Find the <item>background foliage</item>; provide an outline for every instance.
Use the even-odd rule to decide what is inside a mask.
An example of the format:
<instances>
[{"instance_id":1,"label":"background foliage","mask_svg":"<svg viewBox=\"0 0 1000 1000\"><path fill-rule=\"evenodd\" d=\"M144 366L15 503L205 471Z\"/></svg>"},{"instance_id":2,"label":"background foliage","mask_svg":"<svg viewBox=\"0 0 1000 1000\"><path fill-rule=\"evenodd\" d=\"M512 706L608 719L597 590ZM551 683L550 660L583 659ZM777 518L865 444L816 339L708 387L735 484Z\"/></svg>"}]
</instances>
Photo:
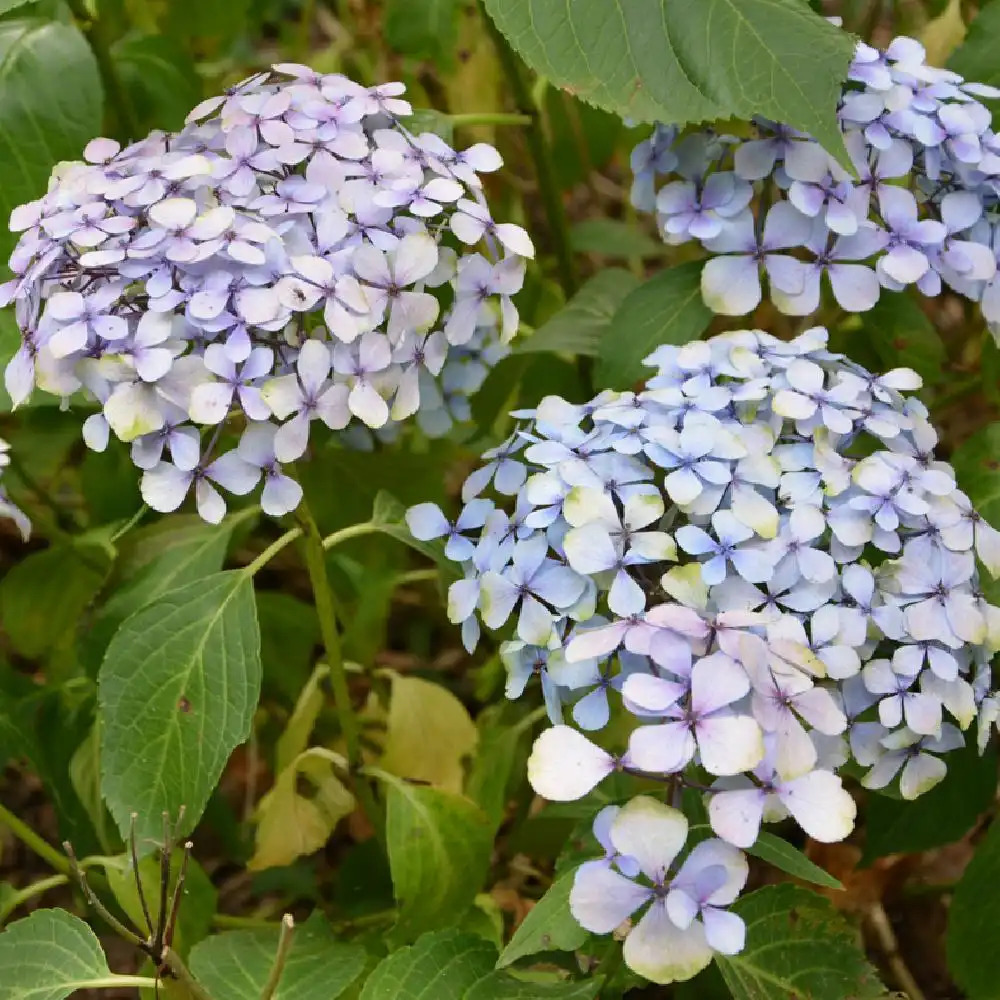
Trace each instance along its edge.
<instances>
[{"instance_id":1,"label":"background foliage","mask_svg":"<svg viewBox=\"0 0 1000 1000\"><path fill-rule=\"evenodd\" d=\"M344 783L345 735L332 708L329 672L301 551L288 546L265 564L254 561L283 530L246 506L214 529L187 513L154 518L144 511L124 445L91 454L78 439L80 416L38 398L15 414L0 389L0 435L13 446L4 484L36 527L28 546L0 520L0 922L17 921L0 936L0 999L62 998L83 984L147 989L155 970L138 949L119 945L71 886L71 863L54 845L69 840L109 913L146 931L126 847L132 825L143 857L163 838L162 815L186 810L172 838L193 840L173 948L215 1000L241 1000L266 993L284 911L300 920L277 992L287 998L460 998L641 996L878 997L889 987L924 996L1000 997L1000 933L992 884L1000 859L995 825L996 756L959 755L945 782L916 804L868 794L852 841L832 848L768 837L758 845L752 892L737 907L751 927L747 950L681 987L644 988L621 969L618 944L586 935L568 915L569 873L586 854L589 819L602 799L542 806L524 782L524 759L542 715L538 700L503 701L504 672L494 652L467 657L441 609L449 564L404 529L403 506L432 499L453 510L456 488L478 452L509 430L507 411L553 393L583 401L597 388L633 386L650 349L723 330L699 297L700 265L663 246L628 204L628 154L649 120L695 122L771 116L811 132L840 154L834 111L853 41L816 15L840 14L846 27L876 44L909 32L967 78L1000 85L1000 4L933 0L698 0L573 0L74 0L0 0L0 216L43 191L51 170L100 132L124 139L178 126L195 102L274 62L296 60L369 83L401 78L429 122L458 144L494 141L508 165L488 182L497 215L526 225L540 250L519 300L523 333L473 401L473 425L441 441L420 440L411 450L328 451L298 471L322 534L366 772L386 810L381 828ZM925 377L924 395L964 489L987 519L1000 523L1000 352L976 311L953 295L929 301L895 295L864 316L841 316L831 330L836 347L875 370L908 364ZM792 336L800 327L765 304L748 325ZM12 315L0 313L0 364L18 345ZM150 856L138 868L155 901L161 873ZM199 995L176 971L164 981L171 996ZM0 233L5 258L14 238Z\"/></svg>"}]
</instances>

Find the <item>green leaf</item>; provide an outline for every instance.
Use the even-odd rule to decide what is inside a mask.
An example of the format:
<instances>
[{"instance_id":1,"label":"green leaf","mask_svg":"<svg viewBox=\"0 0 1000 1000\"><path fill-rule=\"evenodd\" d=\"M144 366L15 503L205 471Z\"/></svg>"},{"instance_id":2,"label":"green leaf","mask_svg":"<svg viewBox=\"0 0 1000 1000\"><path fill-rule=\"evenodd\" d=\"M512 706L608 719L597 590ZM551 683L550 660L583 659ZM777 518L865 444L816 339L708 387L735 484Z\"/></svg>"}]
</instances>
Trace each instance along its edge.
<instances>
[{"instance_id":1,"label":"green leaf","mask_svg":"<svg viewBox=\"0 0 1000 1000\"><path fill-rule=\"evenodd\" d=\"M844 889L839 881L813 862L800 851L783 839L763 831L755 843L747 852L786 873L814 884L834 889Z\"/></svg>"},{"instance_id":2,"label":"green leaf","mask_svg":"<svg viewBox=\"0 0 1000 1000\"><path fill-rule=\"evenodd\" d=\"M339 822L355 809L355 799L337 775L336 768L346 772L346 761L336 753L324 747L316 746L302 752L280 773L272 789L259 801L254 819L257 824L254 855L247 864L251 871L290 865L300 856L311 854L323 847Z\"/></svg>"},{"instance_id":3,"label":"green leaf","mask_svg":"<svg viewBox=\"0 0 1000 1000\"><path fill-rule=\"evenodd\" d=\"M305 923L296 928L284 971L274 996L275 1000L333 1000L342 994L361 973L365 965L365 951L359 944L337 941L328 923L318 914L313 914ZM213 936L201 942L192 950L189 963L192 972L215 1000L258 1000L267 982L278 944L279 932L276 928L229 932Z\"/></svg>"},{"instance_id":4,"label":"green leaf","mask_svg":"<svg viewBox=\"0 0 1000 1000\"><path fill-rule=\"evenodd\" d=\"M545 716L545 708L539 708L512 724L503 722L498 716L502 715L504 706L492 706L482 712L476 722L479 728L479 744L471 766L466 789L467 795L480 805L493 824L494 829L499 828L505 813L508 788L517 760L527 757L526 739L533 725ZM523 767L519 777L524 780Z\"/></svg>"},{"instance_id":5,"label":"green leaf","mask_svg":"<svg viewBox=\"0 0 1000 1000\"><path fill-rule=\"evenodd\" d=\"M565 306L530 335L521 337L515 342L514 353L519 354L544 351L565 352L578 355L595 356L612 317L624 299L638 285L638 280L631 272L618 268L610 268L601 271L588 280Z\"/></svg>"},{"instance_id":6,"label":"green leaf","mask_svg":"<svg viewBox=\"0 0 1000 1000\"><path fill-rule=\"evenodd\" d=\"M993 423L981 429L956 449L951 458L958 484L968 495L977 511L994 526L1000 526L1000 423Z\"/></svg>"},{"instance_id":7,"label":"green leaf","mask_svg":"<svg viewBox=\"0 0 1000 1000\"><path fill-rule=\"evenodd\" d=\"M586 101L633 120L685 123L762 115L809 132L846 163L846 155L835 112L854 45L853 39L808 8L801 0L701 0L697 3L680 3L675 0L576 0L572 3L555 3L550 0L486 0L486 9L511 44L536 72Z\"/></svg>"},{"instance_id":8,"label":"green leaf","mask_svg":"<svg viewBox=\"0 0 1000 1000\"><path fill-rule=\"evenodd\" d=\"M528 913L499 957L496 967L503 968L526 956L549 950L574 951L583 945L588 935L570 912L569 897L577 870L576 867L561 876L546 892Z\"/></svg>"},{"instance_id":9,"label":"green leaf","mask_svg":"<svg viewBox=\"0 0 1000 1000\"><path fill-rule=\"evenodd\" d=\"M200 81L194 63L184 47L177 41L161 35L145 35L121 39L113 46L112 55L122 82L128 92L133 108L141 121L152 127L169 130L179 130L183 125L187 113L202 97Z\"/></svg>"},{"instance_id":10,"label":"green leaf","mask_svg":"<svg viewBox=\"0 0 1000 1000\"><path fill-rule=\"evenodd\" d=\"M533 978L519 978L505 972L496 972L471 986L463 996L463 1000L547 1000L591 1000L597 995L603 984L602 977L594 977L578 982L540 982Z\"/></svg>"},{"instance_id":11,"label":"green leaf","mask_svg":"<svg viewBox=\"0 0 1000 1000\"><path fill-rule=\"evenodd\" d=\"M399 907L399 917L392 933L397 941L412 940L421 932L447 926L470 905L485 879L493 844L492 827L481 809L469 799L437 788L411 784L384 772L374 772L387 785L386 839L395 897Z\"/></svg>"},{"instance_id":12,"label":"green leaf","mask_svg":"<svg viewBox=\"0 0 1000 1000\"><path fill-rule=\"evenodd\" d=\"M454 694L442 685L420 678L391 672L391 691L386 723L386 738L378 764L381 769L397 776L457 793L461 791L465 772L464 760L475 751L480 735L466 708Z\"/></svg>"},{"instance_id":13,"label":"green leaf","mask_svg":"<svg viewBox=\"0 0 1000 1000\"><path fill-rule=\"evenodd\" d=\"M209 935L217 905L218 893L203 868L194 858L189 858L187 867L173 947L182 957L186 957L191 948ZM124 854L117 857L106 859L105 870L109 885L116 899L135 927L145 928L145 920L130 856ZM147 856L139 862L139 871L144 894L155 926L163 919L159 911L161 872L159 857ZM168 883L168 908L182 866L183 850L176 847L171 858L171 877Z\"/></svg>"},{"instance_id":14,"label":"green leaf","mask_svg":"<svg viewBox=\"0 0 1000 1000\"><path fill-rule=\"evenodd\" d=\"M956 886L948 912L947 945L948 968L957 983L971 1000L995 1000L1000 997L1000 897L995 888L1000 882L1000 824L994 821Z\"/></svg>"},{"instance_id":15,"label":"green leaf","mask_svg":"<svg viewBox=\"0 0 1000 1000\"><path fill-rule=\"evenodd\" d=\"M100 723L98 718L70 760L68 770L71 785L90 819L103 849L110 851L113 836L110 830L108 815L100 791Z\"/></svg>"},{"instance_id":16,"label":"green leaf","mask_svg":"<svg viewBox=\"0 0 1000 1000\"><path fill-rule=\"evenodd\" d=\"M372 510L371 523L378 531L399 541L436 562L446 577L457 577L459 572L455 563L447 559L444 553L444 544L440 541L421 541L413 536L406 524L405 517L406 507L389 492L382 490L376 495Z\"/></svg>"},{"instance_id":17,"label":"green leaf","mask_svg":"<svg viewBox=\"0 0 1000 1000\"><path fill-rule=\"evenodd\" d=\"M747 923L746 949L734 956L716 955L715 959L735 1000L786 1000L793 996L798 1000L875 1000L885 993L858 944L856 932L840 917L829 902L814 892L788 884L762 888L740 899L733 908Z\"/></svg>"},{"instance_id":18,"label":"green leaf","mask_svg":"<svg viewBox=\"0 0 1000 1000\"><path fill-rule=\"evenodd\" d=\"M863 315L862 331L868 338L884 368L911 367L930 385L944 379L944 367L947 357L944 345L936 329L912 297L904 293L884 292L873 309Z\"/></svg>"},{"instance_id":19,"label":"green leaf","mask_svg":"<svg viewBox=\"0 0 1000 1000\"><path fill-rule=\"evenodd\" d=\"M368 978L359 1000L463 1000L468 989L492 974L497 955L495 947L480 936L451 930L422 935L412 946L399 949L381 961Z\"/></svg>"},{"instance_id":20,"label":"green leaf","mask_svg":"<svg viewBox=\"0 0 1000 1000\"><path fill-rule=\"evenodd\" d=\"M96 936L86 923L63 910L42 908L26 918L10 924L0 936L0 967L3 971L3 978L0 982L0 1000L61 1000L88 982L105 979L111 975L106 959Z\"/></svg>"},{"instance_id":21,"label":"green leaf","mask_svg":"<svg viewBox=\"0 0 1000 1000\"><path fill-rule=\"evenodd\" d=\"M99 132L102 115L102 91L96 61L86 40L74 25L61 22L27 18L0 22L0 218L6 220L15 206L42 196L51 170L59 161L79 158L86 143ZM6 260L16 240L5 228L0 235L0 258Z\"/></svg>"},{"instance_id":22,"label":"green leaf","mask_svg":"<svg viewBox=\"0 0 1000 1000\"><path fill-rule=\"evenodd\" d=\"M278 693L287 701L295 702L308 679L312 668L315 649L320 642L318 620L314 608L290 594L276 591L262 591L258 589L256 593L257 610L261 636L261 653L265 691Z\"/></svg>"},{"instance_id":23,"label":"green leaf","mask_svg":"<svg viewBox=\"0 0 1000 1000\"><path fill-rule=\"evenodd\" d=\"M53 650L78 623L85 610L97 595L110 569L110 554L100 546L81 543L61 544L26 556L9 570L0 583L0 620L13 648L28 658L39 658Z\"/></svg>"},{"instance_id":24,"label":"green leaf","mask_svg":"<svg viewBox=\"0 0 1000 1000\"><path fill-rule=\"evenodd\" d=\"M625 258L632 257L662 257L667 249L664 244L654 239L636 225L613 219L594 218L581 221L572 226L570 233L571 247L578 252L592 253L604 256Z\"/></svg>"},{"instance_id":25,"label":"green leaf","mask_svg":"<svg viewBox=\"0 0 1000 1000\"><path fill-rule=\"evenodd\" d=\"M628 294L615 313L600 343L596 376L598 384L607 388L624 389L650 374L650 370L642 365L642 360L661 344L679 345L698 338L708 326L713 314L703 302L700 285L701 261L692 261L660 272Z\"/></svg>"},{"instance_id":26,"label":"green leaf","mask_svg":"<svg viewBox=\"0 0 1000 1000\"><path fill-rule=\"evenodd\" d=\"M37 2L37 0L0 0L0 15L4 15L20 7L27 6L28 4Z\"/></svg>"},{"instance_id":27,"label":"green leaf","mask_svg":"<svg viewBox=\"0 0 1000 1000\"><path fill-rule=\"evenodd\" d=\"M386 43L390 48L400 53L422 59L434 60L445 66L450 66L454 61L454 54L457 47L460 6L457 0L387 0L384 13L383 36Z\"/></svg>"},{"instance_id":28,"label":"green leaf","mask_svg":"<svg viewBox=\"0 0 1000 1000\"><path fill-rule=\"evenodd\" d=\"M251 0L172 0L166 7L167 16L165 26L168 33L182 42L188 42L192 37L230 44L248 27Z\"/></svg>"},{"instance_id":29,"label":"green leaf","mask_svg":"<svg viewBox=\"0 0 1000 1000\"><path fill-rule=\"evenodd\" d=\"M866 808L866 834L863 865L887 854L923 851L959 840L970 830L980 815L991 806L997 789L997 759L995 751L989 750L981 758L974 747L967 746L947 755L947 777L928 792L909 802L880 795L869 796Z\"/></svg>"},{"instance_id":30,"label":"green leaf","mask_svg":"<svg viewBox=\"0 0 1000 1000\"><path fill-rule=\"evenodd\" d=\"M399 949L380 962L369 977L360 995L360 1000L546 1000L592 1000L602 985L601 977L592 977L582 982L565 982L547 973L521 979L505 971L494 971L497 954L495 946L478 935L452 929L422 935L413 945Z\"/></svg>"},{"instance_id":31,"label":"green leaf","mask_svg":"<svg viewBox=\"0 0 1000 1000\"><path fill-rule=\"evenodd\" d=\"M102 656L114 633L125 619L169 591L217 572L222 568L235 520L230 518L217 525L206 524L197 517L188 518L182 515L176 519L168 518L143 533L130 544L130 554L123 556L125 583L116 590L102 607L87 638L88 646Z\"/></svg>"},{"instance_id":32,"label":"green leaf","mask_svg":"<svg viewBox=\"0 0 1000 1000\"><path fill-rule=\"evenodd\" d=\"M127 619L109 645L99 676L99 701L103 720L102 787L108 806L123 834L128 832L133 811L139 814L136 830L140 845L161 835L161 815L165 811L176 817L182 804L186 810L179 837L191 831L197 822L232 750L248 738L261 683L260 644L251 578L240 570L218 573L172 591Z\"/></svg>"},{"instance_id":33,"label":"green leaf","mask_svg":"<svg viewBox=\"0 0 1000 1000\"><path fill-rule=\"evenodd\" d=\"M964 76L967 80L994 85L1000 84L1000 63L997 59L997 46L1000 41L1000 6L994 3L982 7L969 26L965 40L952 54L947 64L948 68Z\"/></svg>"}]
</instances>

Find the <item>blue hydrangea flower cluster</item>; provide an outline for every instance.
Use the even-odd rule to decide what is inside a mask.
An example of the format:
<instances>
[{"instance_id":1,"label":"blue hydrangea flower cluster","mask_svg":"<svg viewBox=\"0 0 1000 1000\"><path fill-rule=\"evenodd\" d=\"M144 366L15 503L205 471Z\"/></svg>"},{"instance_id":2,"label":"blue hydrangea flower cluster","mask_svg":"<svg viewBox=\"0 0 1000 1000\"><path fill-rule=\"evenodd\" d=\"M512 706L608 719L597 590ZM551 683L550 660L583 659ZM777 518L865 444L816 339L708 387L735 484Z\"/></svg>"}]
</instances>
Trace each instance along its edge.
<instances>
[{"instance_id":1,"label":"blue hydrangea flower cluster","mask_svg":"<svg viewBox=\"0 0 1000 1000\"><path fill-rule=\"evenodd\" d=\"M996 276L1000 247L1000 137L991 129L991 114L976 97L1000 98L999 89L965 81L956 73L926 65L924 48L915 40L900 36L883 52L859 43L839 108L839 118L856 177L852 177L813 138L775 122L756 118L757 138L746 139L705 130L682 135L674 127L661 125L633 150L633 205L655 215L659 230L669 245L697 240L711 256L702 273L703 300L715 313L744 316L760 304L764 275L773 305L788 315L810 315L819 308L824 277L838 306L854 314L873 308L883 289L898 291L914 284L924 295L936 296L944 285L980 304L995 336L1000 332L1000 277Z\"/></svg>"},{"instance_id":2,"label":"blue hydrangea flower cluster","mask_svg":"<svg viewBox=\"0 0 1000 1000\"><path fill-rule=\"evenodd\" d=\"M981 519L933 449L937 439L921 401L903 394L921 383L908 368L877 375L828 350L826 330L815 327L789 343L751 329L657 350L645 362L654 370L643 392L604 392L582 406L549 396L535 410L516 412L521 426L464 482L464 509L454 524L432 503L410 508L406 520L416 538L446 538L446 554L465 570L449 590L449 615L473 650L483 625L510 634L500 646L512 698L537 677L553 724L538 737L529 761L529 778L538 794L553 800L578 799L615 771L703 789L714 834L736 849L753 845L763 822L792 817L808 835L824 842L841 840L852 831L856 808L837 771L850 760L861 766L868 789L895 785L911 800L940 781L947 769L942 755L964 743L962 732L978 718L983 743L998 715L988 662L1000 645L1000 613L979 590L976 556L994 576L1000 571L1000 534ZM631 823L679 829L673 813L668 820L616 818L609 841L618 854L635 858L657 902L634 931L640 938L626 958L648 978L678 978L685 970L657 968L649 956L681 933L699 935L686 974L711 954L739 944L735 930L713 931L703 909L732 899L740 885L735 861L705 875L675 914L663 878L681 843L655 862L632 849ZM578 878L574 911L584 926L603 931L624 916L625 902L649 898L648 885L626 890L620 882L637 876L616 862L617 874L585 868ZM633 719L627 747L606 749L585 736L607 726L613 703Z\"/></svg>"},{"instance_id":3,"label":"blue hydrangea flower cluster","mask_svg":"<svg viewBox=\"0 0 1000 1000\"><path fill-rule=\"evenodd\" d=\"M10 501L2 485L0 485L0 516L13 520L22 537L26 542L30 534L30 522L23 512ZM0 438L0 476L9 463L9 444Z\"/></svg>"},{"instance_id":4,"label":"blue hydrangea flower cluster","mask_svg":"<svg viewBox=\"0 0 1000 1000\"><path fill-rule=\"evenodd\" d=\"M213 523L225 516L226 504L217 486L243 496L263 481L262 508L275 516L294 509L302 493L281 466L304 455L316 421L352 440L414 417L427 433L440 434L468 415L468 401L519 325L511 297L520 287L532 244L522 227L492 221L478 174L499 168L499 154L483 143L458 153L434 133L410 131L403 121L412 112L398 83L365 88L341 76L284 63L198 105L179 134L156 133L124 149L104 138L88 144L85 159L56 171L45 197L14 210L10 228L23 233L10 261L16 277L4 287L3 298L14 303L24 343L5 371L7 389L18 404L36 387L64 397L82 390L101 406L83 425L86 444L101 451L112 433L131 445L145 500L156 511L176 510L193 487L199 513ZM243 432L234 448L225 428Z\"/></svg>"}]
</instances>

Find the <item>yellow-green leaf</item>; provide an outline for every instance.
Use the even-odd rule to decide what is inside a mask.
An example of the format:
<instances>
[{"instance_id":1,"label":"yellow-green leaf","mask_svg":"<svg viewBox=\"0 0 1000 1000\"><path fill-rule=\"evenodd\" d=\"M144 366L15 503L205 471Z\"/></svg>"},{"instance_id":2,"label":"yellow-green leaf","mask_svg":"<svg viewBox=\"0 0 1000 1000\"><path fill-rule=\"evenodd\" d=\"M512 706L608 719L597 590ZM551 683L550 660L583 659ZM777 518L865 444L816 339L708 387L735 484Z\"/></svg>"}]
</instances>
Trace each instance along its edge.
<instances>
[{"instance_id":1,"label":"yellow-green leaf","mask_svg":"<svg viewBox=\"0 0 1000 1000\"><path fill-rule=\"evenodd\" d=\"M462 790L464 773L463 760L474 752L478 741L478 731L466 708L452 693L442 686L416 677L408 677L393 673L387 723L387 735L379 767L392 774L457 792Z\"/></svg>"},{"instance_id":2,"label":"yellow-green leaf","mask_svg":"<svg viewBox=\"0 0 1000 1000\"><path fill-rule=\"evenodd\" d=\"M326 843L340 819L352 812L355 804L354 798L336 775L335 767L345 767L346 763L337 753L315 746L301 754L280 774L273 788L261 799L257 809L256 850L247 867L256 870L289 865L298 857L316 852ZM308 796L302 795L301 778L313 793Z\"/></svg>"}]
</instances>

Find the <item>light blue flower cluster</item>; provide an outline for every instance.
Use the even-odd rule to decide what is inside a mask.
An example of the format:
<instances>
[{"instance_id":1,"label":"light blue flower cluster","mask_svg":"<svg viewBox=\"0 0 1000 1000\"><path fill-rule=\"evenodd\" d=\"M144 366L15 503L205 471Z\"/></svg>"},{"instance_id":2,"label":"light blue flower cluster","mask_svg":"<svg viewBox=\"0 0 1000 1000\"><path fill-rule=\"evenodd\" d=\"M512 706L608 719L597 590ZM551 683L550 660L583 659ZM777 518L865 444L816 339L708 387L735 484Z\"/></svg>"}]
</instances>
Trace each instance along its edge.
<instances>
[{"instance_id":1,"label":"light blue flower cluster","mask_svg":"<svg viewBox=\"0 0 1000 1000\"><path fill-rule=\"evenodd\" d=\"M26 542L30 534L30 522L23 512L10 501L2 485L0 485L0 516L13 520L22 537ZM0 438L0 475L9 464L9 444Z\"/></svg>"},{"instance_id":2,"label":"light blue flower cluster","mask_svg":"<svg viewBox=\"0 0 1000 1000\"><path fill-rule=\"evenodd\" d=\"M758 137L750 140L703 130L681 136L675 127L661 125L634 149L632 200L638 209L655 214L662 237L671 245L697 239L711 256L702 273L703 299L715 313L743 316L760 304L764 275L773 304L787 315L811 315L819 307L824 276L839 307L854 313L872 309L883 290L899 291L913 284L925 295L936 296L944 284L981 305L995 335L1000 331L1000 279L997 275L1000 233L1000 138L991 128L991 114L975 97L1000 98L997 88L965 82L958 74L926 65L924 48L912 38L899 37L883 53L863 43L858 45L838 113L856 178L851 176L813 138L771 121L756 119Z\"/></svg>"},{"instance_id":3,"label":"light blue flower cluster","mask_svg":"<svg viewBox=\"0 0 1000 1000\"><path fill-rule=\"evenodd\" d=\"M903 798L914 798L941 780L947 768L940 755L963 744L962 732L978 718L983 743L998 715L988 662L1000 645L1000 613L979 591L976 555L994 576L1000 569L1000 534L982 520L956 485L951 468L933 456L936 437L921 401L902 392L920 386L917 374L902 368L877 376L827 349L826 331L816 327L788 343L754 330L656 350L645 362L654 369L643 392L603 392L583 406L549 396L535 410L515 413L522 424L464 483L464 510L454 524L432 503L409 509L407 523L418 539L446 538L446 554L463 566L464 576L449 589L449 612L470 650L477 645L481 624L510 633L500 648L514 698L537 676L554 725L539 736L529 761L529 777L537 793L553 800L579 799L615 770L704 789L713 831L735 849L752 846L763 823L791 816L812 838L839 841L854 828L855 806L836 772L851 759L864 769L863 786L880 789L896 781ZM704 908L731 901L741 885L735 861L700 877L685 904L673 903L664 873L679 850L677 817L633 819L628 806L611 826L610 842L618 854L635 857L645 882L627 891L620 883L637 875L616 863L619 874L580 872L573 909L583 926L606 932L648 897L657 901L633 932L641 936L625 958L650 979L693 974L716 951L738 946L736 930L713 930ZM599 731L611 718L613 698L633 719L627 749L603 748L579 731ZM673 830L657 862L629 848L632 823ZM657 967L650 957L681 934L696 935L680 952L692 960L683 969Z\"/></svg>"},{"instance_id":4,"label":"light blue flower cluster","mask_svg":"<svg viewBox=\"0 0 1000 1000\"><path fill-rule=\"evenodd\" d=\"M520 287L532 244L522 227L492 221L478 174L501 166L497 151L482 143L458 153L434 133L410 131L402 122L411 112L400 83L365 88L343 77L285 63L195 107L179 135L155 133L123 150L111 140L95 139L84 152L87 162L64 165L54 176L46 196L13 211L10 228L23 233L10 261L16 277L3 288L5 301L14 301L24 343L6 369L6 385L16 405L36 387L65 397L82 390L101 405L83 426L87 445L101 451L112 433L131 445L145 500L156 511L176 510L192 488L201 517L216 523L227 508L217 486L243 496L263 481L262 507L275 516L295 508L302 492L281 466L304 455L317 421L355 441L414 416L427 433L440 434L468 415L468 403L518 327L512 296ZM243 430L235 448L226 431Z\"/></svg>"}]
</instances>

